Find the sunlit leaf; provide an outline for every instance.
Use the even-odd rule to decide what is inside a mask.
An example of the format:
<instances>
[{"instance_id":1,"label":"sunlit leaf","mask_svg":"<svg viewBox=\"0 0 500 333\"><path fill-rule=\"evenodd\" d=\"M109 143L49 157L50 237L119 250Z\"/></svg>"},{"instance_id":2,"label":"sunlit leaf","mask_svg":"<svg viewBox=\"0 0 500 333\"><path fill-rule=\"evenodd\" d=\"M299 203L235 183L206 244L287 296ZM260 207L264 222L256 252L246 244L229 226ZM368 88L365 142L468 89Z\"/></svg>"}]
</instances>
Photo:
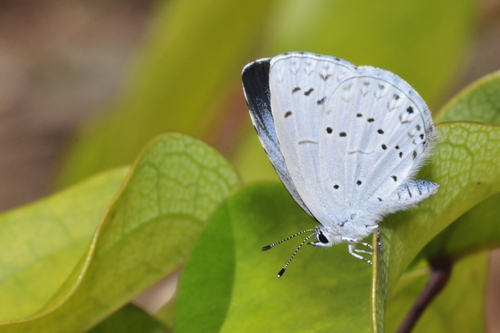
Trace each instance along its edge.
<instances>
[{"instance_id":1,"label":"sunlit leaf","mask_svg":"<svg viewBox=\"0 0 500 333\"><path fill-rule=\"evenodd\" d=\"M72 332L87 329L122 306L146 288L166 275L173 272L183 265L195 241L211 214L227 195L233 191L238 184L238 179L230 165L218 152L201 142L179 134L161 136L149 145L134 166L118 196L111 204L92 237L87 238L85 245L91 242L70 274L49 299L37 300L39 308L35 315L12 322L5 322L0 328L1 332L43 332L50 327L51 332ZM55 218L59 201L57 196L27 209L35 211L46 209L49 213L53 209ZM66 232L71 235L72 229L80 226L71 223L74 213L58 217L59 224L68 226ZM74 189L81 197L99 201L99 196L90 191L78 191L87 184L81 184ZM38 274L27 275L26 285L40 284ZM30 247L34 240L28 235L19 237L24 246ZM8 252L15 258L17 248L22 248L21 243L1 253L6 256ZM51 249L55 254L66 249L57 246ZM20 302L30 295L17 293ZM29 221L35 225L38 221L33 216ZM54 228L47 224L46 233ZM86 210L81 210L75 214L84 214ZM87 218L96 218L96 212ZM66 194L61 194L60 198L66 198ZM23 209L16 214L24 214ZM9 303L12 308L15 303Z\"/></svg>"},{"instance_id":2,"label":"sunlit leaf","mask_svg":"<svg viewBox=\"0 0 500 333\"><path fill-rule=\"evenodd\" d=\"M319 250L308 246L301 250L282 278L277 281L276 274L288 259L301 239L295 239L266 252L259 251L262 247L304 229L314 227L316 223L300 209L282 186L278 184L258 184L246 188L232 196L216 213L198 241L182 277L176 309L175 332L352 332L370 332L370 312L371 266L349 255L345 244L325 250Z\"/></svg>"},{"instance_id":3,"label":"sunlit leaf","mask_svg":"<svg viewBox=\"0 0 500 333\"><path fill-rule=\"evenodd\" d=\"M435 118L436 122L457 121L469 121L482 122L500 125L500 72L496 72L482 78L469 86L456 96L449 102L437 113Z\"/></svg>"},{"instance_id":4,"label":"sunlit leaf","mask_svg":"<svg viewBox=\"0 0 500 333\"><path fill-rule=\"evenodd\" d=\"M3 214L0 218L0 293L2 301L0 305L0 321L14 320L32 315L48 301L70 274L87 249L98 224L107 207L125 180L129 167L99 175L83 183L43 200Z\"/></svg>"}]
</instances>

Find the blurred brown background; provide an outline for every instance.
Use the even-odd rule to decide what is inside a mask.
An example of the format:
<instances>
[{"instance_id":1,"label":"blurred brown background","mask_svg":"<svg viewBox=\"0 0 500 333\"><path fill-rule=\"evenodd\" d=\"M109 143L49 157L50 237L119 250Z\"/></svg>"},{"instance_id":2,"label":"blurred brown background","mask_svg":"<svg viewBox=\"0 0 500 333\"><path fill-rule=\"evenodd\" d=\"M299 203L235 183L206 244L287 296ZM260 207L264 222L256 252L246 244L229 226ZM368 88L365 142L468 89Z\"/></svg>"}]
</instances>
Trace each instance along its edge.
<instances>
[{"instance_id":1,"label":"blurred brown background","mask_svg":"<svg viewBox=\"0 0 500 333\"><path fill-rule=\"evenodd\" d=\"M47 195L65 148L78 128L112 101L127 76L126 70L147 36L147 31L155 1L151 0L91 1L59 1L14 0L0 2L0 210L6 210L29 202ZM477 30L468 54L464 59L462 78L458 80L449 95L482 76L500 68L500 0L481 0L482 9L477 19ZM490 283L489 314L491 332L500 332L500 283L500 252L492 256L495 263Z\"/></svg>"},{"instance_id":2,"label":"blurred brown background","mask_svg":"<svg viewBox=\"0 0 500 333\"><path fill-rule=\"evenodd\" d=\"M4 210L30 202L47 194L63 150L77 128L110 101L119 89L125 74L124 70L134 57L135 51L140 45L148 26L153 1L128 0L124 1L42 1L22 0L18 1L0 1L0 182L0 210Z\"/></svg>"}]
</instances>

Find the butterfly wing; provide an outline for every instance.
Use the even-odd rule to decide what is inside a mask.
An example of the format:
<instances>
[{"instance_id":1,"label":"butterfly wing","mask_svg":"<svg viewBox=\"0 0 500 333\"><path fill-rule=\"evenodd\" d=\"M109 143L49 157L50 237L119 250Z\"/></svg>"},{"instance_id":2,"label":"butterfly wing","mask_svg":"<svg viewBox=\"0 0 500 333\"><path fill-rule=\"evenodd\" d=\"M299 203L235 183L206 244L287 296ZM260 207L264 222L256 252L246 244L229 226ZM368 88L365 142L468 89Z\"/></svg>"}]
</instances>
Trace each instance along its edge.
<instances>
[{"instance_id":1,"label":"butterfly wing","mask_svg":"<svg viewBox=\"0 0 500 333\"><path fill-rule=\"evenodd\" d=\"M404 81L390 72L367 66L357 67L341 59L307 53L289 53L272 58L270 62L269 86L271 99L270 103L280 150L296 191L310 211L322 224L345 220L347 215L370 214L375 221L382 215L398 209L393 200L389 200L399 187L409 181L425 158L429 145L434 137L434 129L428 108L418 94Z\"/></svg>"},{"instance_id":2,"label":"butterfly wing","mask_svg":"<svg viewBox=\"0 0 500 333\"><path fill-rule=\"evenodd\" d=\"M258 60L247 65L242 72L242 79L244 91L253 124L263 148L281 180L289 192L298 204L311 216L312 215L295 188L280 148L280 144L277 137L271 108L269 82L270 58Z\"/></svg>"}]
</instances>

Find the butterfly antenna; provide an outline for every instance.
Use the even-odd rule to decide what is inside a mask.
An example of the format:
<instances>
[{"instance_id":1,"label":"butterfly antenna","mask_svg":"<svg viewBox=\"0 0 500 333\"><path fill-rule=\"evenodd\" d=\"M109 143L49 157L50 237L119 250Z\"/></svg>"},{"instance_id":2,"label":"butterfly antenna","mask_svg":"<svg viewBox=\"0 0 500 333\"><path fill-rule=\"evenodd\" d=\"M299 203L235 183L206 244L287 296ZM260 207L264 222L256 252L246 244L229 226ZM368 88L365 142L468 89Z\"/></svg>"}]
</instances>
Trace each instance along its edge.
<instances>
[{"instance_id":1,"label":"butterfly antenna","mask_svg":"<svg viewBox=\"0 0 500 333\"><path fill-rule=\"evenodd\" d=\"M296 249L288 261L284 266L279 272L277 275L278 280L281 276L282 277L286 270L289 265L302 246L307 243L308 239L315 235L316 234L311 234L301 242L299 246ZM311 230L314 231L316 230Z\"/></svg>"},{"instance_id":2,"label":"butterfly antenna","mask_svg":"<svg viewBox=\"0 0 500 333\"><path fill-rule=\"evenodd\" d=\"M314 229L307 229L309 230L304 230L286 238L282 240L267 246L264 247L260 250L264 251L268 250L272 248L277 245L282 243L293 238L307 232L317 231Z\"/></svg>"}]
</instances>

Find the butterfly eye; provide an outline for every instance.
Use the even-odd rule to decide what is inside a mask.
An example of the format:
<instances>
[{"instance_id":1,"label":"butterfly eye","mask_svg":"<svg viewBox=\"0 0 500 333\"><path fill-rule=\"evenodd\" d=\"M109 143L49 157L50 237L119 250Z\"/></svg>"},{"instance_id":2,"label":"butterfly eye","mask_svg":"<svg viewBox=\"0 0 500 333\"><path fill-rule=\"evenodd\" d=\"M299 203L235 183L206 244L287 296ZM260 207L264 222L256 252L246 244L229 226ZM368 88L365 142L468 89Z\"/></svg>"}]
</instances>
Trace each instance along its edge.
<instances>
[{"instance_id":1,"label":"butterfly eye","mask_svg":"<svg viewBox=\"0 0 500 333\"><path fill-rule=\"evenodd\" d=\"M319 232L318 235L318 239L321 243L325 244L329 243L329 242L325 235L321 232Z\"/></svg>"}]
</instances>

